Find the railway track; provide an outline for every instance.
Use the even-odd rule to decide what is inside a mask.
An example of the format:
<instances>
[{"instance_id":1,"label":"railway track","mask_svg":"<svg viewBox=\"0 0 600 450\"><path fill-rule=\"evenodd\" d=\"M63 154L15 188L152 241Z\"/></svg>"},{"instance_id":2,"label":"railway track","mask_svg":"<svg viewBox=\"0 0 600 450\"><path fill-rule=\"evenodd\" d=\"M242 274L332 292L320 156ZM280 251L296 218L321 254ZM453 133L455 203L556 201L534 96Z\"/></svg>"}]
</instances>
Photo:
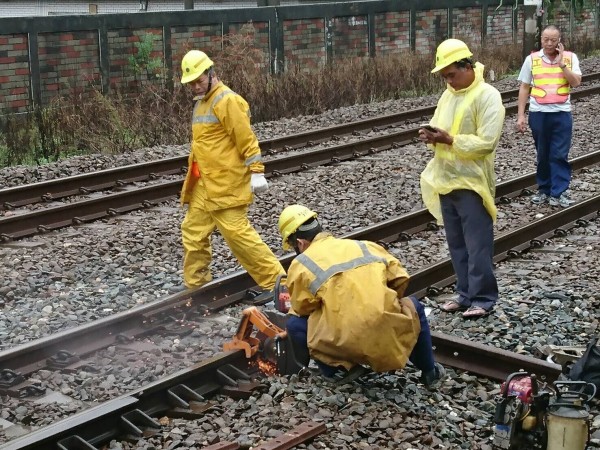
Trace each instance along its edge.
<instances>
[{"instance_id":1,"label":"railway track","mask_svg":"<svg viewBox=\"0 0 600 450\"><path fill-rule=\"evenodd\" d=\"M168 297L146 305L0 353L0 371L3 375L0 385L0 394L20 397L39 394L27 376L43 368L50 370L77 370L85 367L87 356L116 343L121 335L133 339L151 335L172 325L178 310L184 310L188 321L244 299L246 289L253 287L254 283L246 273L238 273L218 280L200 288ZM82 445L80 441L98 443L109 433L105 429L97 436L100 422L116 433L124 433L123 427L109 427L123 420L114 418L154 416L158 412L177 407L177 401L173 404L173 389L187 391L188 398L179 404L180 408L196 398L188 391L207 394L225 390L230 393L242 391L253 377L249 374L243 375L245 364L241 352L222 354L171 376L157 383L61 422L50 429L45 429L0 448L47 448L49 442L67 441L70 445ZM548 380L556 379L561 370L560 366L530 357L471 342L467 340L434 332L432 336L437 359L447 365L501 381L511 372L522 370L538 374ZM569 227L586 225L586 219L595 217L600 209L600 196L596 196L496 238L495 247L497 260L516 256L523 250L541 246L546 238L553 235L562 235ZM413 273L408 292L420 296L442 288L454 281L450 260L443 260ZM408 214L355 232L346 237L388 242L403 238L405 232L416 231ZM237 377L224 377L221 372L217 378L227 380L210 391L203 387L219 371L227 373L235 372ZM198 376L198 367L215 367L213 375ZM289 255L281 260L286 268L292 259ZM100 412L109 414L110 418L100 420ZM144 417L142 424L153 423ZM190 389L178 388L182 383ZM182 323L174 323L181 328Z\"/></svg>"},{"instance_id":2,"label":"railway track","mask_svg":"<svg viewBox=\"0 0 600 450\"><path fill-rule=\"evenodd\" d=\"M69 203L59 206L0 217L0 240L5 242L69 226L82 224L143 208L149 208L166 201L179 194L183 178L169 181L157 181L150 185L139 188L127 184L144 178L157 179L161 169L167 174L173 175L181 172L185 158L172 158L143 165L129 166L41 183L37 183L15 188L0 190L0 205L11 208L33 203L42 199L48 200L89 193L102 189L115 188L121 191ZM307 169L314 166L336 163L388 150L411 143L418 135L418 127L407 129L376 137L311 151L306 151L275 158L266 163L266 176L275 176ZM385 120L392 124L392 116L395 123L407 121L416 114L420 117L433 113L433 108L422 108L416 110L368 120L360 123ZM600 86L577 91L572 94L574 99L597 94L600 90ZM317 131L315 135L320 136L328 131L335 134L337 127ZM286 142L295 142L300 139L296 135L279 139ZM516 103L507 107L507 111L516 110ZM574 161L573 170L580 168L579 161ZM341 125L348 130L358 124ZM127 179L129 169L133 175Z\"/></svg>"},{"instance_id":3,"label":"railway track","mask_svg":"<svg viewBox=\"0 0 600 450\"><path fill-rule=\"evenodd\" d=\"M147 173L149 178L154 179L158 177L152 170L163 164L168 164L164 172L173 175L181 170L181 158L173 158L154 162L147 165L129 166L41 183L0 190L0 204L13 208L19 205L29 204L43 198L49 200L70 195L94 192L99 187L105 188L112 183L113 188L118 187L119 192L67 203L60 206L45 208L35 211L9 215L0 218L0 241L5 242L74 225L78 225L144 208L150 208L168 200L179 194L183 180L182 176L173 181L158 181L140 188L128 186L124 176L131 169L134 176L131 180L137 181ZM399 131L385 135L316 150L300 152L275 158L265 164L267 176L275 176L307 169L314 166L336 163L388 150L411 143L418 135L418 127ZM574 170L597 163L597 155L589 157L572 161ZM579 98L600 93L600 86L573 92L573 98ZM532 173L524 182L529 186L535 185L534 177ZM110 181L116 174L121 174L116 181ZM417 110L396 115L414 114ZM176 169L173 165L175 160L179 161ZM513 105L506 110L515 109L517 105ZM316 133L325 133L323 129Z\"/></svg>"},{"instance_id":4,"label":"railway track","mask_svg":"<svg viewBox=\"0 0 600 450\"><path fill-rule=\"evenodd\" d=\"M530 358L517 356L509 352L489 354L489 347L479 346L457 339L444 340L446 336L434 334L437 358L447 364L501 380L505 375L503 371L510 371L516 368L521 368L543 374L551 380L557 373L558 367L554 365L545 368L538 365L540 361ZM238 280L237 275L218 280L214 284L223 287L231 283L224 298L218 298L216 292L208 289L169 297L168 302L159 306L156 313L151 309L146 310L143 318L136 318L132 328L123 327L121 334L115 330L96 334L97 341L103 336L105 340L114 342L116 335L129 336L136 327L140 330L139 336L146 335L165 326L172 318L174 309L197 309L199 314L216 310L229 302L242 300L246 287L252 287L253 282L242 275ZM547 217L548 222L543 229L539 227L540 223L536 222L518 230L522 236L513 240L512 232L498 237L496 244L497 259L518 255L521 250L542 245L545 237L555 234L562 234L570 226L584 226L586 217L594 215L599 206L596 199L591 198L573 207ZM100 407L91 414L87 412L83 413L73 422L60 421L54 431L46 429L42 431L45 441L39 443L35 434L24 438L34 447L10 446L19 445L17 441L11 442L7 448L50 448L47 446L59 441L63 443L61 448L86 448L85 443L95 444L102 442L97 433L101 423L97 419L91 432L87 419L99 418ZM165 382L166 394L157 394L153 399L147 400L143 394L160 390L156 385L145 387L128 395L129 399L120 404L102 404L106 411L119 410L113 418L107 421L114 423L128 420L144 433L148 432L152 427L147 428L137 421L141 415L137 412L132 414L124 404L130 402L133 411L139 410L149 417L155 417L155 411L166 411L165 406L157 407L157 398L171 397L168 381ZM375 226L382 229L376 232L370 228L372 234L358 235L354 233L348 237L362 238L389 242L406 237L412 232L431 226L431 216L418 216L410 219L406 217L397 218ZM57 363L67 370L75 370L79 363L80 368L85 364L76 348L67 351L65 341L57 340L56 348L40 346L38 349L42 355L36 364L34 357L21 367L34 371L48 366L48 355L56 356L52 361L56 371ZM447 260L414 273L410 291L422 295L428 292L435 292L452 280L452 269ZM500 185L498 189L499 201L518 194L529 185L526 177L521 177L521 187ZM245 383L246 377L234 380L233 384L226 383L219 388L234 386L233 391ZM82 341L82 335L70 335L66 331L64 338L69 342ZM89 346L81 352L81 356L85 358L86 350L90 355L95 351ZM116 433L121 436L133 429L119 428ZM16 389L12 393L17 395L28 394L26 387L23 391ZM0 371L3 367L2 358L7 352L3 352L0 356ZM178 374L180 381L184 379L187 375ZM173 405L167 403L168 411L172 411ZM24 347L18 347L24 351L22 356L28 353ZM498 361L505 367L498 369ZM3 381L12 379L8 374ZM104 428L101 436L107 437ZM218 356L226 357L232 354ZM35 394L35 388L30 391ZM215 364L220 367L221 362Z\"/></svg>"},{"instance_id":5,"label":"railway track","mask_svg":"<svg viewBox=\"0 0 600 450\"><path fill-rule=\"evenodd\" d=\"M248 363L242 351L218 355L152 384L133 391L124 396L107 402L0 447L4 450L31 449L45 450L49 448L70 449L88 449L93 450L103 443L126 436L130 441L154 435L160 431L161 424L156 417L183 418L189 420L200 418L217 405L206 399L217 393L235 398L247 399L256 390L263 387L260 381L262 377L255 368L248 368ZM289 449L325 431L326 427L323 423L305 422L280 437L253 448L259 450ZM203 447L215 450L239 449L239 445L231 442L221 442L210 447Z\"/></svg>"}]
</instances>

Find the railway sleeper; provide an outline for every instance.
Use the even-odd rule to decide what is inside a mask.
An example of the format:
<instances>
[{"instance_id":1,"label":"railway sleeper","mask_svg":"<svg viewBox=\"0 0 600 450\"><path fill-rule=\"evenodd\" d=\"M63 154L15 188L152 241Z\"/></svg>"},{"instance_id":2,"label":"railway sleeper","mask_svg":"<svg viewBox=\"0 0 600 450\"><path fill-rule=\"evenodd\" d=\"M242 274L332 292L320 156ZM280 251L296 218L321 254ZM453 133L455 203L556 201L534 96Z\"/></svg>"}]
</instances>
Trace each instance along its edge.
<instances>
[{"instance_id":1,"label":"railway sleeper","mask_svg":"<svg viewBox=\"0 0 600 450\"><path fill-rule=\"evenodd\" d=\"M139 409L135 409L122 415L121 418L120 425L124 430L126 434L124 440L135 442L143 437L150 437L156 435L161 429L160 423L156 421Z\"/></svg>"},{"instance_id":2,"label":"railway sleeper","mask_svg":"<svg viewBox=\"0 0 600 450\"><path fill-rule=\"evenodd\" d=\"M0 395L4 395L16 398L36 397L40 397L46 394L46 388L41 387L38 382L26 380L19 383L12 385L5 385L0 384Z\"/></svg>"}]
</instances>

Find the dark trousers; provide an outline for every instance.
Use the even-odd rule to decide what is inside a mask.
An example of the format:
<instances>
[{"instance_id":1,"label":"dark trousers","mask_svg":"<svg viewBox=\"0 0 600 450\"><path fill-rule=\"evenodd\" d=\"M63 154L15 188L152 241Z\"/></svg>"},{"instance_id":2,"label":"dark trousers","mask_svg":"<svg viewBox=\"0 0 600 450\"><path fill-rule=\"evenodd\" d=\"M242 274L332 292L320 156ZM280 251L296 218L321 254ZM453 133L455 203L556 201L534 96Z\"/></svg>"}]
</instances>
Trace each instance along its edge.
<instances>
[{"instance_id":1,"label":"dark trousers","mask_svg":"<svg viewBox=\"0 0 600 450\"><path fill-rule=\"evenodd\" d=\"M535 143L537 152L537 182L540 192L553 197L558 197L568 189L571 178L571 167L568 161L568 156L571 144L573 123L571 112L529 112L529 123Z\"/></svg>"},{"instance_id":2,"label":"dark trousers","mask_svg":"<svg viewBox=\"0 0 600 450\"><path fill-rule=\"evenodd\" d=\"M421 330L416 343L408 359L424 374L434 370L434 361L430 330L429 326L423 305L415 298L409 297L412 301L418 314L421 326ZM308 348L307 341L307 326L308 316L299 317L291 315L288 319L286 326L288 334L298 345ZM315 360L323 375L330 377L334 375L340 369Z\"/></svg>"},{"instance_id":3,"label":"dark trousers","mask_svg":"<svg viewBox=\"0 0 600 450\"><path fill-rule=\"evenodd\" d=\"M464 306L478 306L486 310L491 310L498 298L498 288L493 266L493 220L483 205L482 199L476 192L469 190L457 190L445 195L440 195L441 207L447 241L453 266L457 278L456 285L456 290L459 295L458 302Z\"/></svg>"}]
</instances>

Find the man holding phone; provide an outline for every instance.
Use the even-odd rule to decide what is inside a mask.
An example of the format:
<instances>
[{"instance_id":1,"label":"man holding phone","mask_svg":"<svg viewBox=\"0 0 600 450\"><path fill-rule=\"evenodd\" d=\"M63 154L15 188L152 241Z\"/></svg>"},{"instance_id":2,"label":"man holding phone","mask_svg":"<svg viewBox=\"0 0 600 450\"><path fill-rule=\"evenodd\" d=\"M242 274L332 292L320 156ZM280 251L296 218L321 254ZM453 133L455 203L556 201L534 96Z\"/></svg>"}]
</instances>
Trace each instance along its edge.
<instances>
[{"instance_id":1,"label":"man holding phone","mask_svg":"<svg viewBox=\"0 0 600 450\"><path fill-rule=\"evenodd\" d=\"M568 207L571 202L566 194L571 178L571 169L568 159L571 142L573 125L570 98L570 88L579 86L581 82L581 72L578 59L574 53L566 51L561 41L561 33L557 27L550 25L543 30L541 38L542 50L532 52L525 60L518 78L521 83L518 100L518 115L516 127L519 132L525 132L526 128L525 108L529 97L529 126L532 131L537 153L537 181L539 192L531 198L534 204L543 204L547 202L553 206Z\"/></svg>"},{"instance_id":2,"label":"man holding phone","mask_svg":"<svg viewBox=\"0 0 600 450\"><path fill-rule=\"evenodd\" d=\"M493 225L496 218L494 161L496 148L503 128L505 111L499 91L484 81L484 66L479 62L474 62L472 53L464 42L456 39L448 39L437 47L436 64L431 73L439 73L448 85L440 99L430 124L419 129L419 139L428 144L434 155L421 175L421 191L424 204L439 223L443 222L453 267L457 277L456 286L457 298L442 305L441 309L447 312L463 312L463 318L475 318L488 315L498 299L498 288L493 265L494 244Z\"/></svg>"}]
</instances>

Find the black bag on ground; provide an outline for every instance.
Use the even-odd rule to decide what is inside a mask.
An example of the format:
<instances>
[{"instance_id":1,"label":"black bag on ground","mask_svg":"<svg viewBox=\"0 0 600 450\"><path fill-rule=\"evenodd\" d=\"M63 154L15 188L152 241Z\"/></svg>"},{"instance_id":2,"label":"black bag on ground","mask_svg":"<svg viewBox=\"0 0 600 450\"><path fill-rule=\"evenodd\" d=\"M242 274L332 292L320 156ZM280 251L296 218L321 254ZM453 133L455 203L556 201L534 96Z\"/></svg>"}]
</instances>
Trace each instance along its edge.
<instances>
[{"instance_id":1,"label":"black bag on ground","mask_svg":"<svg viewBox=\"0 0 600 450\"><path fill-rule=\"evenodd\" d=\"M581 358L572 365L569 374L569 378L574 381L583 381L594 384L597 387L596 396L600 396L600 349L597 345L598 338L594 337L588 344L586 349Z\"/></svg>"}]
</instances>

